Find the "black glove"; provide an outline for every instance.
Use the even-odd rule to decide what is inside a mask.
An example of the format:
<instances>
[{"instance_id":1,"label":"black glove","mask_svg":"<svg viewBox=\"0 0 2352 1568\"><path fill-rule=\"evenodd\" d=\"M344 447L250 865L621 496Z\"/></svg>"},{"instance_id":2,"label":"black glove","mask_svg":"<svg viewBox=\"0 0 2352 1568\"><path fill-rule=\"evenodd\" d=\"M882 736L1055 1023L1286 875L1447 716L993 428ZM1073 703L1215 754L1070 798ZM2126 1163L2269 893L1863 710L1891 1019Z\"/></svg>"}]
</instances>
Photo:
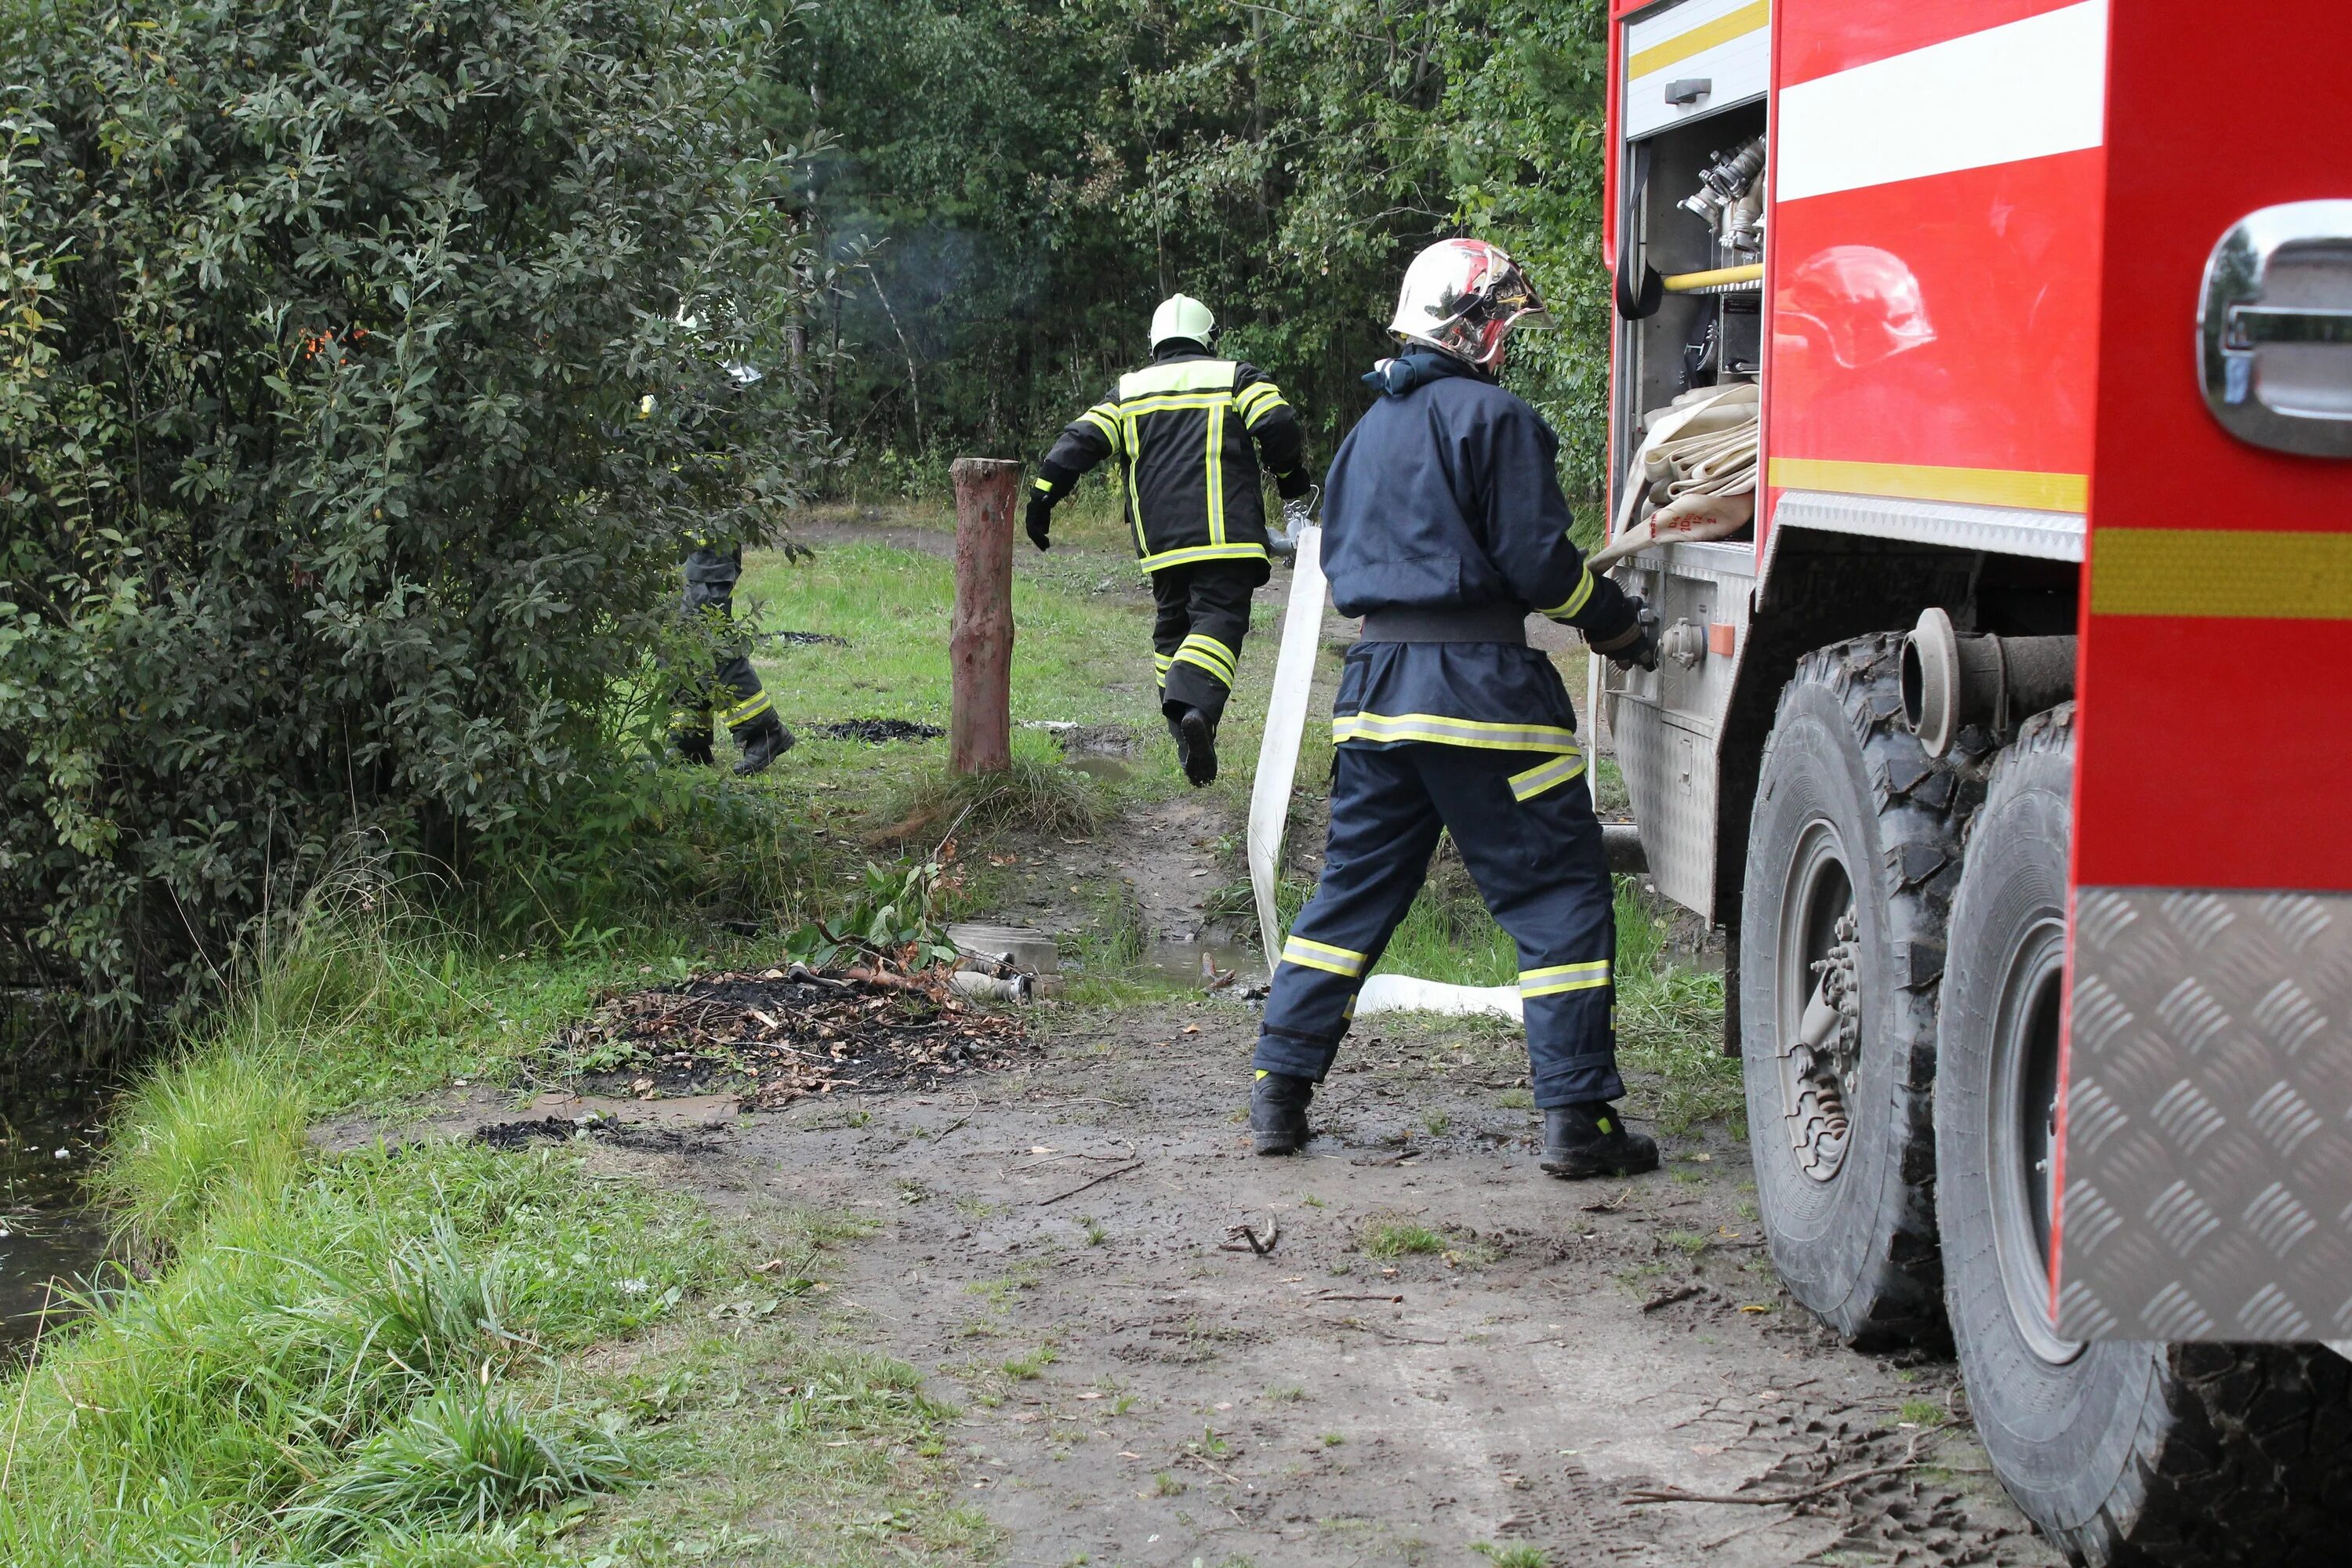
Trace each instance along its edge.
<instances>
[{"instance_id":1,"label":"black glove","mask_svg":"<svg viewBox=\"0 0 2352 1568\"><path fill-rule=\"evenodd\" d=\"M1051 549L1049 536L1050 518L1054 503L1050 496L1042 491L1034 492L1027 505L1025 518L1025 531L1029 539L1039 552Z\"/></svg>"},{"instance_id":2,"label":"black glove","mask_svg":"<svg viewBox=\"0 0 2352 1568\"><path fill-rule=\"evenodd\" d=\"M1592 649L1607 658L1620 669L1640 668L1654 672L1659 663L1658 617L1639 595L1626 595L1626 601L1634 613L1631 627L1613 637L1598 640L1588 638Z\"/></svg>"}]
</instances>

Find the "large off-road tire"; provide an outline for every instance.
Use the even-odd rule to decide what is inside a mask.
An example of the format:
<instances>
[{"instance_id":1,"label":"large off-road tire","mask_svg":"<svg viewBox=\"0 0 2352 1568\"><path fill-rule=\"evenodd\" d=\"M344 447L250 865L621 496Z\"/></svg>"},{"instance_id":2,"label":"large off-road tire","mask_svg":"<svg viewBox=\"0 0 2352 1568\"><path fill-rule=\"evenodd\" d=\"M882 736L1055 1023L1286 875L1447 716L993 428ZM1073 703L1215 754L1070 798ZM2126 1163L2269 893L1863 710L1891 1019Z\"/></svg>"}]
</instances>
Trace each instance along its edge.
<instances>
[{"instance_id":1,"label":"large off-road tire","mask_svg":"<svg viewBox=\"0 0 2352 1568\"><path fill-rule=\"evenodd\" d=\"M1957 879L1963 825L1980 795L1962 756L1931 761L1901 722L1899 635L1880 634L1809 653L1782 693L1760 771L1745 869L1740 963L1741 1046L1758 1196L1773 1263L1795 1298L1856 1345L1940 1336L1942 1300L1933 1210L1932 1098L1936 1008L1948 900ZM1832 1009L1827 1047L1817 1048L1825 1006Z\"/></svg>"},{"instance_id":2,"label":"large off-road tire","mask_svg":"<svg viewBox=\"0 0 2352 1568\"><path fill-rule=\"evenodd\" d=\"M1979 1433L1999 1477L2025 1512L2070 1552L2094 1563L2337 1563L2352 1553L2352 1365L2320 1347L2071 1343L2056 1337L2048 1309L2049 1161L2057 1093L2073 775L2073 704L2034 717L1993 768L1988 797L1976 816L1950 922L1939 1031L1936 1104L1937 1195L1948 1317Z\"/></svg>"}]
</instances>

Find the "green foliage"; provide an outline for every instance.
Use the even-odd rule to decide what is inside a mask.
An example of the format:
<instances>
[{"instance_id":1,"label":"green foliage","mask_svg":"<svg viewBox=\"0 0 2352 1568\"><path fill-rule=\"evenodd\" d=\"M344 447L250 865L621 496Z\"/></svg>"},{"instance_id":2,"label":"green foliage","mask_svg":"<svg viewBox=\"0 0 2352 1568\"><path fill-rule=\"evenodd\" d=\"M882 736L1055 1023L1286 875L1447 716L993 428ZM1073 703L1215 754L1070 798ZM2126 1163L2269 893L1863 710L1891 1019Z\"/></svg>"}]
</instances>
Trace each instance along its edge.
<instances>
[{"instance_id":1,"label":"green foliage","mask_svg":"<svg viewBox=\"0 0 2352 1568\"><path fill-rule=\"evenodd\" d=\"M672 608L679 534L757 534L824 451L801 405L813 354L797 333L813 281L789 191L799 160L768 147L740 114L773 34L718 0L25 0L0 23L0 954L26 978L81 987L88 1005L126 1017L224 970L265 909L288 908L363 826L472 883L513 868L542 896L562 868L537 847L614 795L606 777L653 734L667 700L653 657L692 654ZM607 858L643 841L638 805L606 811ZM725 367L767 371L747 389Z\"/></svg>"},{"instance_id":2,"label":"green foliage","mask_svg":"<svg viewBox=\"0 0 2352 1568\"><path fill-rule=\"evenodd\" d=\"M814 920L799 927L787 940L787 954L793 960L819 969L845 959L882 954L911 969L937 962L952 963L957 952L943 932L944 868L938 859L929 859L910 866L887 868L866 863L862 888L833 920Z\"/></svg>"},{"instance_id":3,"label":"green foliage","mask_svg":"<svg viewBox=\"0 0 2352 1568\"><path fill-rule=\"evenodd\" d=\"M822 124L840 136L813 186L824 244L858 277L828 304L828 332L857 352L826 384L827 410L859 447L868 493L905 495L931 485L956 443L996 451L1037 446L1145 349L1143 327L1153 303L1179 287L1211 302L1228 350L1269 368L1303 410L1324 458L1365 398L1355 379L1380 353L1402 266L1421 245L1462 231L1498 240L1528 264L1568 331L1522 336L1511 378L1563 428L1571 494L1595 490L1605 393L1606 305L1596 247L1605 58L1601 0L1325 0L1311 5L1235 5L1221 0L830 0L812 23L812 86L775 93L770 108L787 134Z\"/></svg>"}]
</instances>

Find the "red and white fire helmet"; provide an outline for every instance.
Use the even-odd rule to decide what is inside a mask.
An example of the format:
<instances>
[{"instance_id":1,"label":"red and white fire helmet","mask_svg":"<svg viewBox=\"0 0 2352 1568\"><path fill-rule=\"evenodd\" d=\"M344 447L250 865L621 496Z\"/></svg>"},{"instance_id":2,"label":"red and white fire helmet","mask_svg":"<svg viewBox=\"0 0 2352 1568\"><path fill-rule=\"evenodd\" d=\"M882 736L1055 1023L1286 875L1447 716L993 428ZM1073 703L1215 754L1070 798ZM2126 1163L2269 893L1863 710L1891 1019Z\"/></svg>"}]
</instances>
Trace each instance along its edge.
<instances>
[{"instance_id":1,"label":"red and white fire helmet","mask_svg":"<svg viewBox=\"0 0 2352 1568\"><path fill-rule=\"evenodd\" d=\"M1510 257L1497 247L1481 240L1454 237L1423 249L1407 269L1390 331L1407 340L1433 347L1484 369L1496 370L1503 362L1506 338L1514 327L1548 327L1554 324L1537 291Z\"/></svg>"}]
</instances>

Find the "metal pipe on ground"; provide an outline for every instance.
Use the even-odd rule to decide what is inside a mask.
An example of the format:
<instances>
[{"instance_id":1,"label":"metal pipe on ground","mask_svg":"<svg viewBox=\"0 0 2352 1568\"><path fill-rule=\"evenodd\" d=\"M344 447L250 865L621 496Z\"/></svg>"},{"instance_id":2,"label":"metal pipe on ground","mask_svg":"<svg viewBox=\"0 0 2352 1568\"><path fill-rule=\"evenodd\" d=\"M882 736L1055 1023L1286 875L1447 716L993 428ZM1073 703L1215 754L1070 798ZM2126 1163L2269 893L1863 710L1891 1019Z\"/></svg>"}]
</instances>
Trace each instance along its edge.
<instances>
[{"instance_id":1,"label":"metal pipe on ground","mask_svg":"<svg viewBox=\"0 0 2352 1568\"><path fill-rule=\"evenodd\" d=\"M1646 853L1640 837L1637 824L1603 823L1602 827L1604 850L1610 871L1622 874L1642 874L1648 870Z\"/></svg>"},{"instance_id":2,"label":"metal pipe on ground","mask_svg":"<svg viewBox=\"0 0 2352 1568\"><path fill-rule=\"evenodd\" d=\"M1013 460L961 458L950 467L958 512L954 560L955 595L950 635L951 693L950 769L958 775L999 773L1010 770L1010 667L1015 632L1012 611L1013 521L1020 464Z\"/></svg>"},{"instance_id":3,"label":"metal pipe on ground","mask_svg":"<svg viewBox=\"0 0 2352 1568\"><path fill-rule=\"evenodd\" d=\"M2013 637L1958 635L1945 610L1932 607L1925 611L1905 644L1900 680L1906 720L1931 758L1947 755L1962 728L1976 723L2005 736L2026 718L2074 697L2077 639L2072 636Z\"/></svg>"}]
</instances>

